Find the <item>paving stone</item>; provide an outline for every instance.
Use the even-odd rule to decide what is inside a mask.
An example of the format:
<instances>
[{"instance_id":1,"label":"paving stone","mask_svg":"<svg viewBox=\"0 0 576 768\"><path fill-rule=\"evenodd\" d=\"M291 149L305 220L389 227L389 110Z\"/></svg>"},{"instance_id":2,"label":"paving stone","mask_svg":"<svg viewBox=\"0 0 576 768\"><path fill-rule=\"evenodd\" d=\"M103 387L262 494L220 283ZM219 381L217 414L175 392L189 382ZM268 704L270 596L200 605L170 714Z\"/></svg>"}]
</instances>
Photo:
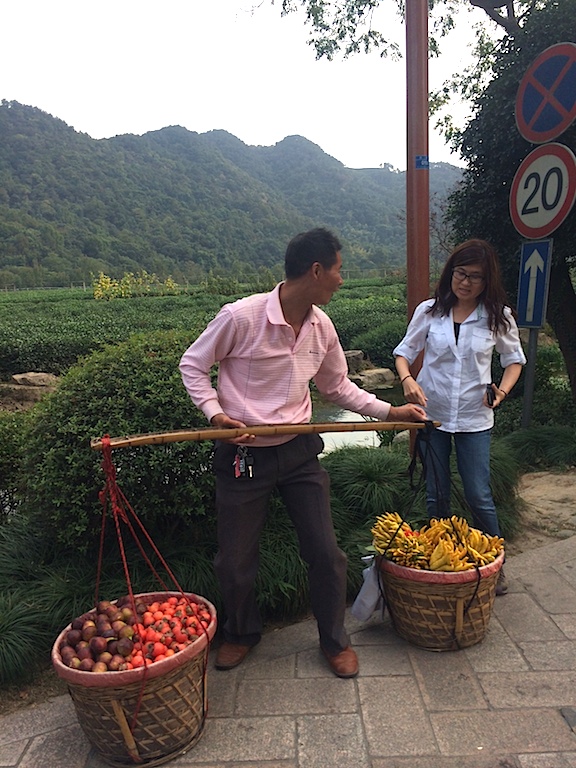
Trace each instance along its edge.
<instances>
[{"instance_id":1,"label":"paving stone","mask_svg":"<svg viewBox=\"0 0 576 768\"><path fill-rule=\"evenodd\" d=\"M553 567L556 572L567 582L573 587L576 588L576 568L573 560L562 563L556 562ZM576 612L576 608L573 603L570 605L565 606L564 611L569 612L572 608L572 612ZM575 539L572 536L572 541Z\"/></svg>"},{"instance_id":2,"label":"paving stone","mask_svg":"<svg viewBox=\"0 0 576 768\"><path fill-rule=\"evenodd\" d=\"M503 598L495 601L494 606L494 612L498 620L514 642L529 641L564 640L557 626L531 596L527 594L516 593L507 595Z\"/></svg>"},{"instance_id":3,"label":"paving stone","mask_svg":"<svg viewBox=\"0 0 576 768\"><path fill-rule=\"evenodd\" d=\"M568 639L576 639L576 614L566 613L561 614L556 614L551 617L554 622Z\"/></svg>"},{"instance_id":4,"label":"paving stone","mask_svg":"<svg viewBox=\"0 0 576 768\"><path fill-rule=\"evenodd\" d=\"M363 736L362 720L359 714L327 716L308 716L304 718L298 718L298 755L300 765L304 768L370 768L370 764Z\"/></svg>"},{"instance_id":5,"label":"paving stone","mask_svg":"<svg viewBox=\"0 0 576 768\"><path fill-rule=\"evenodd\" d=\"M399 676L386 678L359 678L357 682L366 736L371 757L413 755L438 755L439 751L418 687L412 678Z\"/></svg>"},{"instance_id":6,"label":"paving stone","mask_svg":"<svg viewBox=\"0 0 576 768\"><path fill-rule=\"evenodd\" d=\"M202 737L188 754L178 759L176 765L200 765L204 762L217 764L220 768L226 768L230 764L246 762L296 760L296 724L294 718L284 717L258 717L251 718L215 719L207 722Z\"/></svg>"},{"instance_id":7,"label":"paving stone","mask_svg":"<svg viewBox=\"0 0 576 768\"><path fill-rule=\"evenodd\" d=\"M281 685L276 681L259 681L245 680L239 684L236 715L240 716L285 714L290 715L351 713L357 709L357 701L354 680L340 679L331 674L330 679L307 679L283 680Z\"/></svg>"},{"instance_id":8,"label":"paving stone","mask_svg":"<svg viewBox=\"0 0 576 768\"><path fill-rule=\"evenodd\" d=\"M511 640L496 617L492 616L488 630L482 642L462 650L475 672L494 672L520 670L529 669L528 665L516 646Z\"/></svg>"},{"instance_id":9,"label":"paving stone","mask_svg":"<svg viewBox=\"0 0 576 768\"><path fill-rule=\"evenodd\" d=\"M56 731L45 733L33 739L28 749L18 764L18 768L38 768L42 766L53 768L69 768L73 766L77 768L84 766L87 760L91 747L79 725L75 724L65 728L60 728Z\"/></svg>"},{"instance_id":10,"label":"paving stone","mask_svg":"<svg viewBox=\"0 0 576 768\"><path fill-rule=\"evenodd\" d=\"M478 677L491 707L499 709L504 708L517 708L522 707L527 714L530 708L548 707L555 708L576 706L576 671L548 671L546 672L530 672L500 673L497 677L481 673Z\"/></svg>"},{"instance_id":11,"label":"paving stone","mask_svg":"<svg viewBox=\"0 0 576 768\"><path fill-rule=\"evenodd\" d=\"M425 708L429 711L449 710L486 709L487 703L482 689L478 683L473 669L465 655L458 651L452 652L436 653L411 651L410 655L412 660L416 680L420 688Z\"/></svg>"},{"instance_id":12,"label":"paving stone","mask_svg":"<svg viewBox=\"0 0 576 768\"><path fill-rule=\"evenodd\" d=\"M0 745L0 766L4 767L16 765L22 755L28 744L28 740L14 741L8 744Z\"/></svg>"},{"instance_id":13,"label":"paving stone","mask_svg":"<svg viewBox=\"0 0 576 768\"><path fill-rule=\"evenodd\" d=\"M360 672L358 673L362 677L377 676L408 675L412 674L412 667L409 655L409 646L405 641L397 645L369 646L359 646L355 649L358 655Z\"/></svg>"},{"instance_id":14,"label":"paving stone","mask_svg":"<svg viewBox=\"0 0 576 768\"><path fill-rule=\"evenodd\" d=\"M316 622L312 619L307 619L291 625L273 630L265 633L260 642L245 660L255 664L254 659L274 658L285 655L318 645L318 631Z\"/></svg>"},{"instance_id":15,"label":"paving stone","mask_svg":"<svg viewBox=\"0 0 576 768\"><path fill-rule=\"evenodd\" d=\"M78 723L73 703L69 694L55 698L47 702L24 709L5 716L1 718L2 726L0 730L0 744L7 744L68 726L72 723Z\"/></svg>"},{"instance_id":16,"label":"paving stone","mask_svg":"<svg viewBox=\"0 0 576 768\"><path fill-rule=\"evenodd\" d=\"M477 754L479 749L486 753L495 754L514 754L535 752L572 751L576 748L576 737L557 711L545 709L526 710L484 711L479 713L467 712L434 713L429 716L441 753L447 755L468 755Z\"/></svg>"},{"instance_id":17,"label":"paving stone","mask_svg":"<svg viewBox=\"0 0 576 768\"><path fill-rule=\"evenodd\" d=\"M532 755L520 755L518 759L521 768L576 768L576 752L569 753L565 752L563 753L544 753Z\"/></svg>"},{"instance_id":18,"label":"paving stone","mask_svg":"<svg viewBox=\"0 0 576 768\"><path fill-rule=\"evenodd\" d=\"M538 572L529 576L525 576L520 579L532 596L545 611L550 614L567 613L571 607L576 606L576 589L552 567L546 573L546 578L542 578L542 573Z\"/></svg>"},{"instance_id":19,"label":"paving stone","mask_svg":"<svg viewBox=\"0 0 576 768\"><path fill-rule=\"evenodd\" d=\"M399 637L390 620L387 618L373 623L351 634L351 641L354 646L371 645L400 645L406 643L403 639Z\"/></svg>"},{"instance_id":20,"label":"paving stone","mask_svg":"<svg viewBox=\"0 0 576 768\"><path fill-rule=\"evenodd\" d=\"M407 758L397 757L377 758L373 760L371 768L522 768L514 755L484 755L480 754L476 756L461 756L454 758L443 755L420 757L411 757Z\"/></svg>"},{"instance_id":21,"label":"paving stone","mask_svg":"<svg viewBox=\"0 0 576 768\"><path fill-rule=\"evenodd\" d=\"M518 644L522 650L530 666L534 670L576 670L576 640L564 640L562 641L538 642L522 642Z\"/></svg>"},{"instance_id":22,"label":"paving stone","mask_svg":"<svg viewBox=\"0 0 576 768\"><path fill-rule=\"evenodd\" d=\"M225 765L221 762L208 762L202 761L200 766L196 760L192 760L192 757L182 758L172 763L172 762L165 764L170 768L185 768L188 766L194 766L194 768L299 768L297 760L261 761L237 762L239 761L226 762Z\"/></svg>"},{"instance_id":23,"label":"paving stone","mask_svg":"<svg viewBox=\"0 0 576 768\"><path fill-rule=\"evenodd\" d=\"M296 658L294 654L287 655L263 661L258 664L251 664L244 669L240 668L240 670L243 674L244 679L274 679L295 678Z\"/></svg>"},{"instance_id":24,"label":"paving stone","mask_svg":"<svg viewBox=\"0 0 576 768\"><path fill-rule=\"evenodd\" d=\"M576 555L576 540L574 536L569 539L554 542L545 546L526 552L521 555L507 559L506 568L507 574L515 578L519 578L524 576L529 577L538 572L548 574L550 567L556 568L566 562L573 565ZM576 572L571 582L576 587Z\"/></svg>"},{"instance_id":25,"label":"paving stone","mask_svg":"<svg viewBox=\"0 0 576 768\"><path fill-rule=\"evenodd\" d=\"M207 715L209 718L214 717L229 717L233 715L235 709L238 680L241 668L224 671L211 669L208 673L207 678L208 708Z\"/></svg>"},{"instance_id":26,"label":"paving stone","mask_svg":"<svg viewBox=\"0 0 576 768\"><path fill-rule=\"evenodd\" d=\"M334 675L317 645L314 648L299 652L295 658L296 674L296 678L320 678L333 679Z\"/></svg>"}]
</instances>

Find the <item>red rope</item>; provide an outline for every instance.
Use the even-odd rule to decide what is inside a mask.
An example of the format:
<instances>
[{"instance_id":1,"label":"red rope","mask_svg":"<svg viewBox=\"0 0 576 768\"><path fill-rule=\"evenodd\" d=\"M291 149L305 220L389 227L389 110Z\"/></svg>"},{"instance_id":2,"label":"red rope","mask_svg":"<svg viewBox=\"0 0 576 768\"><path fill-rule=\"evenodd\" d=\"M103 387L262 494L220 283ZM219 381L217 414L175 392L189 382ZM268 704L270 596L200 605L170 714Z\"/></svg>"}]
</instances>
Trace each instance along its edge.
<instances>
[{"instance_id":1,"label":"red rope","mask_svg":"<svg viewBox=\"0 0 576 768\"><path fill-rule=\"evenodd\" d=\"M118 543L131 606L136 616L136 605L120 523L126 525L142 556L164 591L169 590L148 556L133 523L137 524L140 534L145 538L170 578L175 588L193 609L195 603L189 599L144 526L119 487L116 479L117 475L112 459L111 438L106 434L102 439L102 466L105 477L105 484L99 496L103 511L101 528L95 591L95 605L98 604L103 559L106 519L110 507L115 526ZM149 660L145 659L145 664L142 685L130 727L131 732L134 732L143 697ZM198 624L207 637L206 660L204 671L204 686L206 691L207 656L209 644L208 631L199 620ZM133 756L134 763L141 761Z\"/></svg>"}]
</instances>

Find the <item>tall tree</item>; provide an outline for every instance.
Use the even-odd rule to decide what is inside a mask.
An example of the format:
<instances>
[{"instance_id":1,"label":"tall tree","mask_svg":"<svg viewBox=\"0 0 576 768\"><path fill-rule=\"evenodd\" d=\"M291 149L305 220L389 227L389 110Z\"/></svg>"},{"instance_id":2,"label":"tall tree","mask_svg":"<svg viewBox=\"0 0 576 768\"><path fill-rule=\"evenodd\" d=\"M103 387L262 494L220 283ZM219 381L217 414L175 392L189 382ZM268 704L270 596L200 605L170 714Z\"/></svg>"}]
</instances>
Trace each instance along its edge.
<instances>
[{"instance_id":1,"label":"tall tree","mask_svg":"<svg viewBox=\"0 0 576 768\"><path fill-rule=\"evenodd\" d=\"M471 236L487 238L496 246L502 258L506 283L510 294L514 296L518 282L519 252L522 238L515 230L509 215L509 195L514 176L521 162L534 147L518 131L515 120L515 99L522 76L537 56L548 47L560 42L575 41L576 0L555 0L543 8L533 10L519 33L504 39L494 57L492 65L493 79L475 101L475 114L460 137L460 151L467 164L460 187L451 200L450 214L460 239ZM573 211L553 234L553 250L547 318L556 336L566 364L573 396L576 402L576 295L572 278L576 261L576 215ZM573 123L556 141L576 151L576 123Z\"/></svg>"},{"instance_id":2,"label":"tall tree","mask_svg":"<svg viewBox=\"0 0 576 768\"><path fill-rule=\"evenodd\" d=\"M303 8L306 20L311 29L311 43L314 47L318 58L325 57L331 60L339 51L346 56L359 52L367 52L373 48L379 48L382 55L397 55L399 51L398 43L376 28L376 11L381 6L395 4L400 14L404 13L406 0L282 0L281 5L283 15ZM543 0L428 0L432 23L431 49L435 51L438 47L436 35L441 36L454 26L456 13L459 9L471 5L481 8L498 25L504 28L512 36L520 30L525 14L534 8L544 4Z\"/></svg>"}]
</instances>

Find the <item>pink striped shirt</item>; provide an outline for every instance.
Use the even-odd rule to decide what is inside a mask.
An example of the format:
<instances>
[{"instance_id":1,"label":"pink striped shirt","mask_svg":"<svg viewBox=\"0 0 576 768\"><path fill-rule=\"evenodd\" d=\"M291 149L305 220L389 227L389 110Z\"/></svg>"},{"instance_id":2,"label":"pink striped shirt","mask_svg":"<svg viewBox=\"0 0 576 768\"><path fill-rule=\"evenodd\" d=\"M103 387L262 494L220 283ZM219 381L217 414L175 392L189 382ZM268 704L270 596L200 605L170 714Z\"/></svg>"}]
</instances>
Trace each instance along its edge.
<instances>
[{"instance_id":1,"label":"pink striped shirt","mask_svg":"<svg viewBox=\"0 0 576 768\"><path fill-rule=\"evenodd\" d=\"M323 397L353 412L386 420L391 405L351 383L348 377L347 362L332 321L321 309L313 305L297 338L292 327L285 320L279 298L280 283L271 293L253 295L224 306L180 359L180 369L185 387L195 405L202 410L208 420L218 413L223 413L249 426L287 423L292 424L309 423L312 413L309 383L312 379ZM253 446L278 445L293 438L288 436L256 437ZM219 362L217 390L211 386L210 371L215 362Z\"/></svg>"}]
</instances>

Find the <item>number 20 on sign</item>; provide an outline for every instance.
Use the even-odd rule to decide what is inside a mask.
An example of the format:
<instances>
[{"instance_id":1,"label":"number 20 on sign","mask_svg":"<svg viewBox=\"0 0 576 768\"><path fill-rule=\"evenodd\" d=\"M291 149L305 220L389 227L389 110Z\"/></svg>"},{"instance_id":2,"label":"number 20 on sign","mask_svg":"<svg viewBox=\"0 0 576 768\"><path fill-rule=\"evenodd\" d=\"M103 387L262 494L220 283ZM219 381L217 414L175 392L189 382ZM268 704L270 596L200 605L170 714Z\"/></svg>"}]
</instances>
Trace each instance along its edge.
<instances>
[{"instance_id":1,"label":"number 20 on sign","mask_svg":"<svg viewBox=\"0 0 576 768\"><path fill-rule=\"evenodd\" d=\"M576 198L576 157L568 147L557 143L549 143L540 146L529 154L520 165L514 177L511 189L509 203L511 219L517 231L526 239L538 239L549 235L560 226L570 212Z\"/></svg>"}]
</instances>

